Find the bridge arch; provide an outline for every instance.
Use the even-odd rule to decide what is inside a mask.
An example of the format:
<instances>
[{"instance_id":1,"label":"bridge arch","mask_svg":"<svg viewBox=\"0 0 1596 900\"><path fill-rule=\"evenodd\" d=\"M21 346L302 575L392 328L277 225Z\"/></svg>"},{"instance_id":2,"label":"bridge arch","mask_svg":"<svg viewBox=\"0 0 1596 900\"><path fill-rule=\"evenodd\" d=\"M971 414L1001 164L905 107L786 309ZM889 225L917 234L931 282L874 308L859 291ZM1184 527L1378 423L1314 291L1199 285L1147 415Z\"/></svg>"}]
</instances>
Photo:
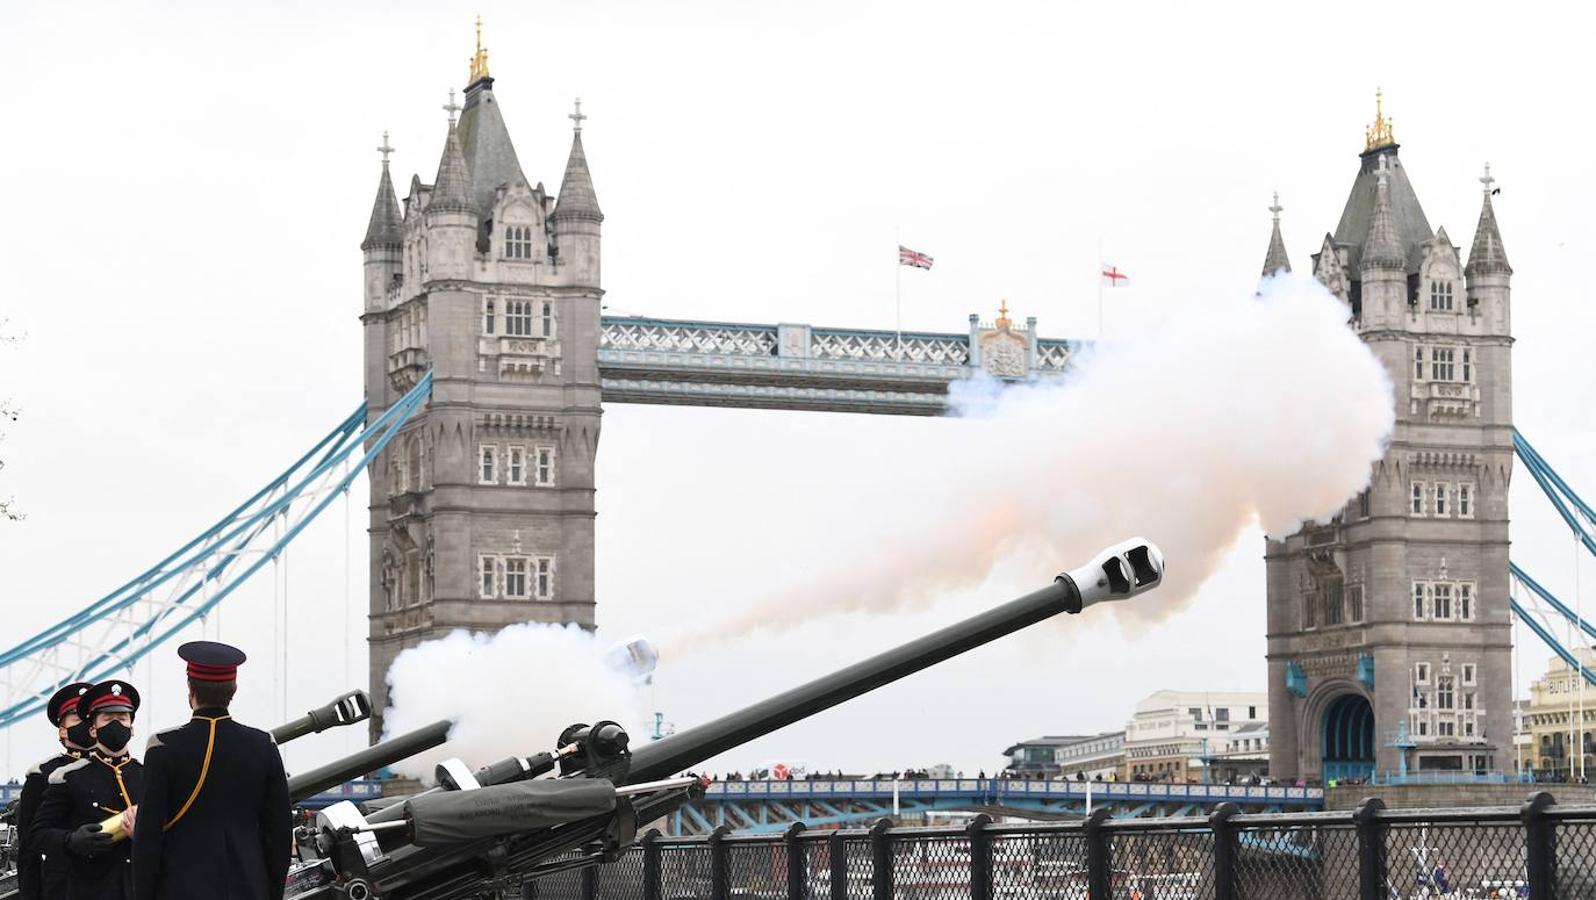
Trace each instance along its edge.
<instances>
[{"instance_id":1,"label":"bridge arch","mask_svg":"<svg viewBox=\"0 0 1596 900\"><path fill-rule=\"evenodd\" d=\"M1365 778L1374 772L1376 746L1376 730L1374 713L1369 699L1360 692L1346 691L1331 697L1324 705L1320 723L1322 775L1327 783L1332 779Z\"/></svg>"}]
</instances>

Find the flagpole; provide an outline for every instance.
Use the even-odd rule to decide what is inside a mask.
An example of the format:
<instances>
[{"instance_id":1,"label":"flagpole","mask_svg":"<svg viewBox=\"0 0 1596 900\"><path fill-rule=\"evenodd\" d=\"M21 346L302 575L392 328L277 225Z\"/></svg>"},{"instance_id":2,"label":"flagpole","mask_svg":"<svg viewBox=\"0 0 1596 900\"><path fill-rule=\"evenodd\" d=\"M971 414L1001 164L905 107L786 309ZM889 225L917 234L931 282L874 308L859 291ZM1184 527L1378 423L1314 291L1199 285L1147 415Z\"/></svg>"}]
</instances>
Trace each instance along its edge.
<instances>
[{"instance_id":1,"label":"flagpole","mask_svg":"<svg viewBox=\"0 0 1596 900\"><path fill-rule=\"evenodd\" d=\"M1097 301L1099 317L1099 341L1103 340L1104 334L1103 303L1103 276L1102 272L1103 262L1103 244L1101 236L1099 236L1098 246L1098 250L1100 274L1098 280L1097 289Z\"/></svg>"},{"instance_id":2,"label":"flagpole","mask_svg":"<svg viewBox=\"0 0 1596 900\"><path fill-rule=\"evenodd\" d=\"M902 251L901 236L901 227L895 227L895 233L899 256L895 260L895 330L896 334L895 353L895 358L900 361L902 356L901 317L901 271L903 267L901 256Z\"/></svg>"}]
</instances>

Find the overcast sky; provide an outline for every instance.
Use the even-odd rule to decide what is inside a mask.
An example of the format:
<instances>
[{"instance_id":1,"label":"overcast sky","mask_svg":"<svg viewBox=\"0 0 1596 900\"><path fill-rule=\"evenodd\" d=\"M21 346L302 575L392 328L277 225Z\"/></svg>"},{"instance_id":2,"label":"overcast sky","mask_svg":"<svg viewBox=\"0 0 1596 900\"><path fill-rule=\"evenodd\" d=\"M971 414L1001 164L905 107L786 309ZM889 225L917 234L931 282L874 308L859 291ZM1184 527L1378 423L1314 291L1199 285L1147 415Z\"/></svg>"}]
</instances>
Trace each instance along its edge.
<instances>
[{"instance_id":1,"label":"overcast sky","mask_svg":"<svg viewBox=\"0 0 1596 900\"><path fill-rule=\"evenodd\" d=\"M556 190L568 148L571 100L582 97L588 156L604 213L604 282L611 311L680 318L892 327L895 237L937 258L934 271L904 273L903 327L955 333L1006 298L1016 318L1035 315L1046 337L1094 335L1099 247L1133 279L1108 300L1108 335L1127 338L1173 309L1252 289L1267 245L1271 191L1280 191L1287 245L1299 270L1340 216L1379 84L1425 213L1466 249L1473 237L1483 163L1499 178L1498 217L1514 271L1515 419L1568 479L1596 494L1588 411L1596 378L1586 360L1596 320L1589 272L1595 124L1577 95L1589 81L1590 9L1566 4L1551 19L1502 3L1278 5L859 2L543 2L535 3L11 4L0 29L0 97L10 125L0 155L7 182L0 234L7 284L0 311L23 342L0 350L0 392L24 411L1 445L0 496L14 495L28 519L0 527L0 644L9 645L122 583L254 490L353 408L361 397L360 244L379 170L375 145L391 131L396 179L432 178L444 138L447 89L464 87L474 12L482 12L496 90L526 174ZM798 582L806 556L827 554L826 524L874 498L849 465L818 468L795 445L842 440L868 456L874 437L927 424L836 415L614 406L607 407L599 466L599 622L607 635L659 630ZM1136 700L1161 687L1265 690L1262 539L1251 532L1189 610L1133 639L1100 623L1016 639L945 665L729 757L727 767L787 757L822 767L997 766L1004 745L1027 736L1120 728ZM971 600L900 619L833 619L670 665L655 692L665 716L685 726L1036 584L1009 572ZM363 482L346 519L340 502L290 552L287 593L294 663L285 704L297 711L344 688L345 663L361 676L364 607L363 587L345 587L345 565L363 571ZM239 712L255 725L275 723L269 576L230 601L222 634L251 651ZM1514 556L1554 589L1575 598L1574 544L1524 478L1514 483ZM154 725L184 716L176 659L164 650L144 678ZM6 736L9 771L49 748L43 725ZM289 753L300 768L347 746L350 737L320 737ZM1526 644L1519 671L1543 671L1547 652ZM948 477L980 478L950 459Z\"/></svg>"}]
</instances>

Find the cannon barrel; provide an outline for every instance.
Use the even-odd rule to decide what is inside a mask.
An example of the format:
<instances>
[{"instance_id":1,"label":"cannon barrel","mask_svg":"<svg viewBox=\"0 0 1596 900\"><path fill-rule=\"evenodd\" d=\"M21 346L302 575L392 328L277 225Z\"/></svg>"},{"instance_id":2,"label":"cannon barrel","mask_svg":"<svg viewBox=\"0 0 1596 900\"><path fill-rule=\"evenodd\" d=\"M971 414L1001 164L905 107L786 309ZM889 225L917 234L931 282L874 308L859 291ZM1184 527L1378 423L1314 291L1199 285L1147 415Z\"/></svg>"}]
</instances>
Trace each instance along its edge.
<instances>
[{"instance_id":1,"label":"cannon barrel","mask_svg":"<svg viewBox=\"0 0 1596 900\"><path fill-rule=\"evenodd\" d=\"M363 690L354 690L341 695L322 707L310 710L306 715L274 728L270 732L275 742L280 745L307 735L363 721L369 718L372 710L369 696Z\"/></svg>"},{"instance_id":2,"label":"cannon barrel","mask_svg":"<svg viewBox=\"0 0 1596 900\"><path fill-rule=\"evenodd\" d=\"M1153 544L1135 538L1105 550L1086 565L1058 576L1049 586L888 651L702 725L688 729L633 750L627 782L654 781L699 764L720 753L1060 613L1077 613L1093 603L1126 598L1154 588L1163 580L1164 558Z\"/></svg>"},{"instance_id":3,"label":"cannon barrel","mask_svg":"<svg viewBox=\"0 0 1596 900\"><path fill-rule=\"evenodd\" d=\"M376 770L445 743L453 723L448 720L441 720L432 724L380 742L360 751L304 773L288 778L290 802L298 803L368 772Z\"/></svg>"}]
</instances>

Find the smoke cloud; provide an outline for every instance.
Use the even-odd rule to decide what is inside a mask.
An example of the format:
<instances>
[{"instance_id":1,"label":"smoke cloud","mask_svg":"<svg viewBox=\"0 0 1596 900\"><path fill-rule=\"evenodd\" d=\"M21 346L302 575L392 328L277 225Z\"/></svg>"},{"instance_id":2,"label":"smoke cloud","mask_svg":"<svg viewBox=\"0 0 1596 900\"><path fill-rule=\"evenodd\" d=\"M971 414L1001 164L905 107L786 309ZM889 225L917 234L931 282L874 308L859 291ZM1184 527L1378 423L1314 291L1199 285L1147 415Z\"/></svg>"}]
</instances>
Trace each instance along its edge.
<instances>
[{"instance_id":1,"label":"smoke cloud","mask_svg":"<svg viewBox=\"0 0 1596 900\"><path fill-rule=\"evenodd\" d=\"M628 677L602 662L605 648L591 633L578 627L527 623L507 627L494 635L456 631L443 638L425 642L398 655L388 673L391 703L383 721L386 735L400 734L445 718L455 721L448 743L393 766L399 773L431 783L436 763L457 756L473 769L506 757L554 749L558 734L570 724L608 719L621 723L635 739L641 739L647 710Z\"/></svg>"},{"instance_id":2,"label":"smoke cloud","mask_svg":"<svg viewBox=\"0 0 1596 900\"><path fill-rule=\"evenodd\" d=\"M661 658L677 666L708 644L855 610L883 614L928 607L956 592L971 592L997 571L1051 573L1077 566L1106 544L1139 534L1159 544L1169 561L1165 584L1155 592L1109 608L1132 634L1188 602L1244 530L1257 523L1273 536L1289 533L1305 521L1329 519L1366 483L1393 427L1392 389L1383 366L1346 325L1347 308L1309 277L1269 278L1259 293L1182 310L1158 330L1084 351L1062 382L1015 387L979 380L959 385L953 397L954 419L931 423L910 442L881 441L860 447L857 470L826 473L866 496L787 554L805 573L794 587L777 590L721 620L703 619L661 641ZM437 760L456 755L472 766L551 748L559 731L572 722L614 718L641 741L647 706L628 677L603 663L605 646L580 628L526 624L489 636L459 632L401 653L388 673L394 702L385 723L391 735L447 717L457 722L448 744L395 768L428 781Z\"/></svg>"},{"instance_id":3,"label":"smoke cloud","mask_svg":"<svg viewBox=\"0 0 1596 900\"><path fill-rule=\"evenodd\" d=\"M885 613L926 607L950 593L976 588L997 566L1013 563L1047 573L1069 569L1109 543L1140 534L1160 545L1169 561L1166 582L1157 592L1111 608L1132 634L1187 602L1246 528L1258 522L1270 535L1287 535L1307 520L1326 520L1368 482L1372 464L1381 457L1393 424L1392 389L1384 367L1347 325L1347 308L1310 277L1287 275L1268 279L1258 294L1186 308L1154 332L1084 350L1062 382L1006 387L982 379L956 386L953 421L939 422L931 437L906 446L860 448L863 453L891 453L890 467L871 466L871 494L912 498L913 515L889 503L862 503L820 539L828 546L801 549L808 556L829 561L795 588L767 597L727 619L663 637L661 655L674 660L690 647L847 611Z\"/></svg>"}]
</instances>

